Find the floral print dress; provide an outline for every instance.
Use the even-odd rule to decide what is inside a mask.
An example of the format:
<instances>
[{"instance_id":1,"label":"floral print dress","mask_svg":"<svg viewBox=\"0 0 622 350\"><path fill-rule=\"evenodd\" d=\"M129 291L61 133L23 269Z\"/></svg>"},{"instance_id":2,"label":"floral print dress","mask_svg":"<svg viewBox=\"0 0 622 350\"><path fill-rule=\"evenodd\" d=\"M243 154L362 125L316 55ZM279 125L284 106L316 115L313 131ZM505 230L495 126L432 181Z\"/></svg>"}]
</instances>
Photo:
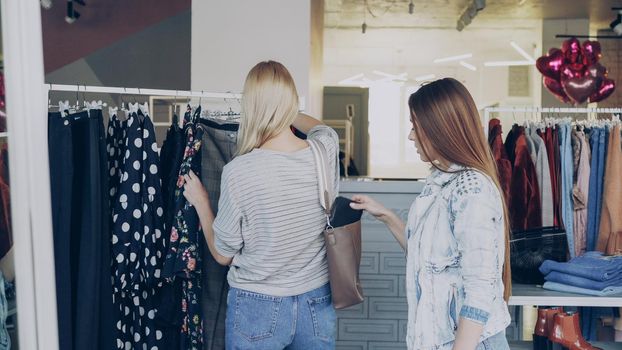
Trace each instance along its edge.
<instances>
[{"instance_id":1,"label":"floral print dress","mask_svg":"<svg viewBox=\"0 0 622 350\"><path fill-rule=\"evenodd\" d=\"M164 268L164 276L169 283L181 283L181 296L180 305L182 313L180 343L178 349L184 349L201 350L203 341L202 328L201 283L201 258L200 243L203 238L203 234L198 216L195 209L183 196L184 177L191 170L198 175L200 170L201 160L200 153L203 131L202 127L189 122L185 127L187 141L175 191L175 214L170 234L169 247Z\"/></svg>"}]
</instances>

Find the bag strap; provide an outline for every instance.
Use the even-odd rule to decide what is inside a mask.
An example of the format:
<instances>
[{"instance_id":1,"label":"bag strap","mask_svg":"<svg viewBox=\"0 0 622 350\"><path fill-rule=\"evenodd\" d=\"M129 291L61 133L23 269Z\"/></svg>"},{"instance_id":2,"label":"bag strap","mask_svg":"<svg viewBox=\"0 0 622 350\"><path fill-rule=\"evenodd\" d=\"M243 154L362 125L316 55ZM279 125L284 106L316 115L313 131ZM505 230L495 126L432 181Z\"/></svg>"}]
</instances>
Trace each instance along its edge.
<instances>
[{"instance_id":1,"label":"bag strap","mask_svg":"<svg viewBox=\"0 0 622 350\"><path fill-rule=\"evenodd\" d=\"M324 210L327 220L327 226L331 226L330 223L331 207L334 199L332 194L330 193L331 189L328 182L328 175L326 163L326 152L323 146L317 141L308 139L307 141L313 154L315 162L318 181L319 197L321 206Z\"/></svg>"}]
</instances>

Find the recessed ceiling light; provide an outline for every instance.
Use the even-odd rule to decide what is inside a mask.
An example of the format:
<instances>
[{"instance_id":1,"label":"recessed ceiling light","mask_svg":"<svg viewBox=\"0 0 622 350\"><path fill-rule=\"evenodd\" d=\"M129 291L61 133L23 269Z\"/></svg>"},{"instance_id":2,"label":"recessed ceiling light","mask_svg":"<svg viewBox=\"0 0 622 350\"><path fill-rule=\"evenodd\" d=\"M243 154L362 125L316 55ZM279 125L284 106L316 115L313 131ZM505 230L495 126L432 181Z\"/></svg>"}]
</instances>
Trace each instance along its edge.
<instances>
[{"instance_id":1,"label":"recessed ceiling light","mask_svg":"<svg viewBox=\"0 0 622 350\"><path fill-rule=\"evenodd\" d=\"M416 77L415 76L415 81L419 81L418 82L422 81L431 80L435 78L436 78L435 74L427 74L429 75L424 75Z\"/></svg>"},{"instance_id":2,"label":"recessed ceiling light","mask_svg":"<svg viewBox=\"0 0 622 350\"><path fill-rule=\"evenodd\" d=\"M513 41L511 41L510 44L517 52L527 60L532 62L535 63L535 59L532 57L523 49L517 44Z\"/></svg>"},{"instance_id":3,"label":"recessed ceiling light","mask_svg":"<svg viewBox=\"0 0 622 350\"><path fill-rule=\"evenodd\" d=\"M470 70L475 71L478 69L475 66L464 61L460 61L459 64L464 67Z\"/></svg>"},{"instance_id":4,"label":"recessed ceiling light","mask_svg":"<svg viewBox=\"0 0 622 350\"><path fill-rule=\"evenodd\" d=\"M468 53L466 54L465 54L454 56L447 57L435 59L433 62L434 63L440 63L453 61L457 61L473 57L473 55L472 53Z\"/></svg>"}]
</instances>

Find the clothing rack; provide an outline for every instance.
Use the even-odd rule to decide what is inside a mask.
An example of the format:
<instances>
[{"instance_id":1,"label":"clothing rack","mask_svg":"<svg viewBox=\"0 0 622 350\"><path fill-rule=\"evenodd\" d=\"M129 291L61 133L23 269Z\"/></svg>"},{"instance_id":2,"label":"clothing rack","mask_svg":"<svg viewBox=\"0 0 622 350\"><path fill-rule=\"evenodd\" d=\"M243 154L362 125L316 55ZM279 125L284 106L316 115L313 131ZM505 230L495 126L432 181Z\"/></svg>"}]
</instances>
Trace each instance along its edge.
<instances>
[{"instance_id":1,"label":"clothing rack","mask_svg":"<svg viewBox=\"0 0 622 350\"><path fill-rule=\"evenodd\" d=\"M535 113L571 114L588 114L588 120L595 119L594 114L603 114L607 113L612 114L622 114L622 108L565 108L529 107L486 107L484 110L484 128L487 135L488 131L488 125L490 118L490 113L498 112Z\"/></svg>"},{"instance_id":2,"label":"clothing rack","mask_svg":"<svg viewBox=\"0 0 622 350\"><path fill-rule=\"evenodd\" d=\"M133 95L158 96L184 97L189 98L206 98L229 99L240 99L243 94L229 92L223 93L200 91L178 90L153 89L145 88L108 87L102 86L72 85L54 84L45 84L47 91L85 92L94 93L124 94Z\"/></svg>"}]
</instances>

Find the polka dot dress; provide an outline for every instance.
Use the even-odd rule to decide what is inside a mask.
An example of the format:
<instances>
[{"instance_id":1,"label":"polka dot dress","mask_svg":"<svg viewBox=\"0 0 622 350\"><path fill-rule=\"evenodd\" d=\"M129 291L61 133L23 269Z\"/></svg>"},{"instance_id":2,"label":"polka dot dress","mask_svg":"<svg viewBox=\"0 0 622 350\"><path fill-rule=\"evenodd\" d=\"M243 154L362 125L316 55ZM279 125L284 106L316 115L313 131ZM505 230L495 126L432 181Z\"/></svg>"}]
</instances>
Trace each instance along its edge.
<instances>
[{"instance_id":1,"label":"polka dot dress","mask_svg":"<svg viewBox=\"0 0 622 350\"><path fill-rule=\"evenodd\" d=\"M125 350L134 349L163 350L163 332L155 321L156 307L156 292L161 284L161 272L165 251L165 238L163 234L163 214L160 179L158 172L159 162L153 124L148 116L144 116L139 112L130 115L126 123L126 134L124 138L122 128L114 129L122 123L113 123L108 135L120 134L115 151L108 150L114 167L117 151L121 160L116 172L111 169L111 182L118 180L118 184L111 184L111 195L114 200L112 214L113 227L112 238L112 266L113 296L115 318L116 348ZM114 140L108 145L115 149Z\"/></svg>"},{"instance_id":2,"label":"polka dot dress","mask_svg":"<svg viewBox=\"0 0 622 350\"><path fill-rule=\"evenodd\" d=\"M203 322L201 300L201 259L200 242L204 239L198 216L194 207L183 196L184 175L188 174L190 170L199 175L201 160L200 153L203 131L202 127L191 124L185 126L187 142L175 191L175 214L169 240L169 245L164 268L164 276L169 283L181 283L181 294L180 307L182 315L182 320L179 349L201 350L203 341L202 330Z\"/></svg>"}]
</instances>

